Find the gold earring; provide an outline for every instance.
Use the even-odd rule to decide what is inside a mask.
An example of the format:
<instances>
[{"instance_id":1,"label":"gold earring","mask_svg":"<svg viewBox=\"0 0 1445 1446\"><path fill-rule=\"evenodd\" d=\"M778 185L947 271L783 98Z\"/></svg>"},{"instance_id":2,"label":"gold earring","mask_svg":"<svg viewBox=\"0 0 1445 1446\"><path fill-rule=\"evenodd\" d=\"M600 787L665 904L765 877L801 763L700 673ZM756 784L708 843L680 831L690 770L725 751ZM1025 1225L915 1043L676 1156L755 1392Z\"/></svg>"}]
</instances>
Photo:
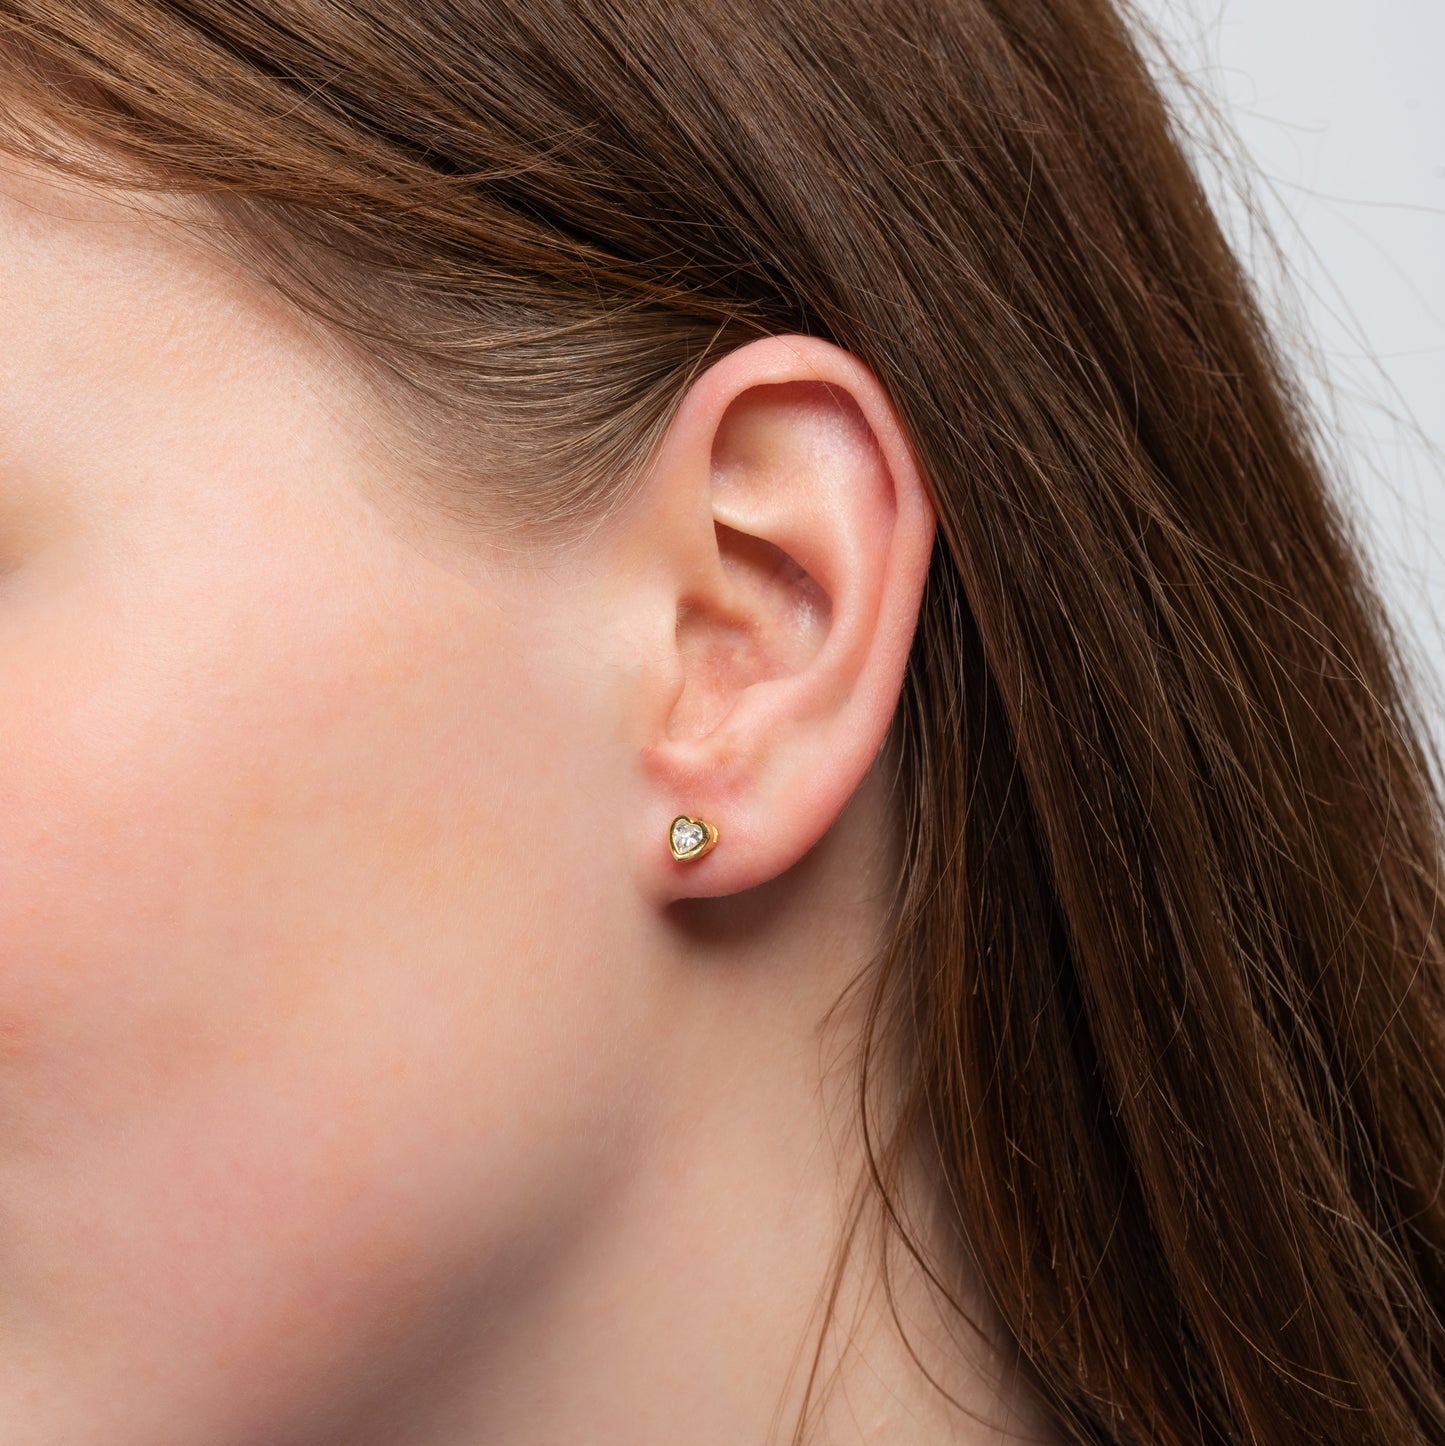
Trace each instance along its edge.
<instances>
[{"instance_id":1,"label":"gold earring","mask_svg":"<svg viewBox=\"0 0 1445 1446\"><path fill-rule=\"evenodd\" d=\"M711 823L682 814L675 817L669 826L669 843L673 857L679 861L696 859L710 851L718 841L719 829Z\"/></svg>"}]
</instances>

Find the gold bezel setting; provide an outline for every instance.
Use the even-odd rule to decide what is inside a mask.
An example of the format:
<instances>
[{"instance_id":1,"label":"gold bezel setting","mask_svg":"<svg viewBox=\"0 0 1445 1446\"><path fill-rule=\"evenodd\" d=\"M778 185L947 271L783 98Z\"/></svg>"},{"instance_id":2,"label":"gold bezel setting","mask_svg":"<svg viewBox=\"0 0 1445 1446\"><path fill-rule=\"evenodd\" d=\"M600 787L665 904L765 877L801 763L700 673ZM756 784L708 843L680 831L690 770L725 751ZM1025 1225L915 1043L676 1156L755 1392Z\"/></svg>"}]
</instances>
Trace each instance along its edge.
<instances>
[{"instance_id":1,"label":"gold bezel setting","mask_svg":"<svg viewBox=\"0 0 1445 1446\"><path fill-rule=\"evenodd\" d=\"M718 841L719 832L716 826L704 820L681 814L672 819L668 832L669 845L674 859L681 861L690 861L701 857L710 851ZM698 837L698 830L702 830L702 836ZM684 845L679 851L679 842Z\"/></svg>"}]
</instances>

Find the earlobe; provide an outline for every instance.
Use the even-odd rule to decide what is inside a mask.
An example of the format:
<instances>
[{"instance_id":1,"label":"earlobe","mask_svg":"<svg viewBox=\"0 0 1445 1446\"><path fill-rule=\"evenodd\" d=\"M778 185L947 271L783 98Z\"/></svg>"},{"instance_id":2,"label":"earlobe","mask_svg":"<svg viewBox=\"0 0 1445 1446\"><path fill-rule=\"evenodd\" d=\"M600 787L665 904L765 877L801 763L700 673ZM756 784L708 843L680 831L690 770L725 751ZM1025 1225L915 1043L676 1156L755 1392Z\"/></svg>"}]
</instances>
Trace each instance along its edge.
<instances>
[{"instance_id":1,"label":"earlobe","mask_svg":"<svg viewBox=\"0 0 1445 1446\"><path fill-rule=\"evenodd\" d=\"M776 877L809 851L843 810L882 748L897 704L934 541L934 511L891 403L866 367L850 354L815 337L767 337L728 354L695 382L680 406L634 508L639 559L645 548L658 612L649 624L662 666L639 669L640 715L647 720L639 744L640 796L628 840L642 893L657 902L735 893Z\"/></svg>"}]
</instances>

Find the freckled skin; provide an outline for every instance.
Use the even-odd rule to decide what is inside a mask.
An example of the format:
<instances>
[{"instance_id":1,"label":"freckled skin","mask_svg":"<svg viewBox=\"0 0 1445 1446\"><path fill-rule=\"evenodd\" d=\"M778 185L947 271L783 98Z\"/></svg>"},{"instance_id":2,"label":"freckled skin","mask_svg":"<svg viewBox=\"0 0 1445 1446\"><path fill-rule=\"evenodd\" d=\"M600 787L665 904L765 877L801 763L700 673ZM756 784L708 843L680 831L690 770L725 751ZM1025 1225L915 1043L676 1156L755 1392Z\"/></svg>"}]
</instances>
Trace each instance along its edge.
<instances>
[{"instance_id":1,"label":"freckled skin","mask_svg":"<svg viewBox=\"0 0 1445 1446\"><path fill-rule=\"evenodd\" d=\"M644 1014L618 1005L601 967L625 916L604 738L621 734L618 707L575 611L606 604L518 567L429 549L378 508L359 416L342 382L235 272L111 204L7 168L0 180L0 1091L0 1439L8 1446L357 1440L381 1366L436 1376L465 1351L465 1301L504 1294L569 1225L567 1201L604 1197L631 1127L611 1071L639 1072ZM553 864L553 818L567 815L603 844L577 863ZM556 666L524 665L540 649Z\"/></svg>"}]
</instances>

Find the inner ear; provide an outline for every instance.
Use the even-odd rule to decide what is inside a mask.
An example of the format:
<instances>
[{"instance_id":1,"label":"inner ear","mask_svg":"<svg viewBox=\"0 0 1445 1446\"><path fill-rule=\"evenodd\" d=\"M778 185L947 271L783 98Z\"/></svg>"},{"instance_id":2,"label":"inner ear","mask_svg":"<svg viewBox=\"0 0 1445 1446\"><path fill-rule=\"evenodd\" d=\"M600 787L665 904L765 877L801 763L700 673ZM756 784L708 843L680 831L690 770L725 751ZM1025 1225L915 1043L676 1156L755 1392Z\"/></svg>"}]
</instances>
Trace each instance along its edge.
<instances>
[{"instance_id":1,"label":"inner ear","mask_svg":"<svg viewBox=\"0 0 1445 1446\"><path fill-rule=\"evenodd\" d=\"M715 521L718 555L727 583L726 597L686 598L680 603L677 622L677 645L685 681L670 720L669 737L705 737L726 713L739 691L756 682L786 676L804 668L822 646L831 622L831 601L820 584L783 549L763 537Z\"/></svg>"}]
</instances>

